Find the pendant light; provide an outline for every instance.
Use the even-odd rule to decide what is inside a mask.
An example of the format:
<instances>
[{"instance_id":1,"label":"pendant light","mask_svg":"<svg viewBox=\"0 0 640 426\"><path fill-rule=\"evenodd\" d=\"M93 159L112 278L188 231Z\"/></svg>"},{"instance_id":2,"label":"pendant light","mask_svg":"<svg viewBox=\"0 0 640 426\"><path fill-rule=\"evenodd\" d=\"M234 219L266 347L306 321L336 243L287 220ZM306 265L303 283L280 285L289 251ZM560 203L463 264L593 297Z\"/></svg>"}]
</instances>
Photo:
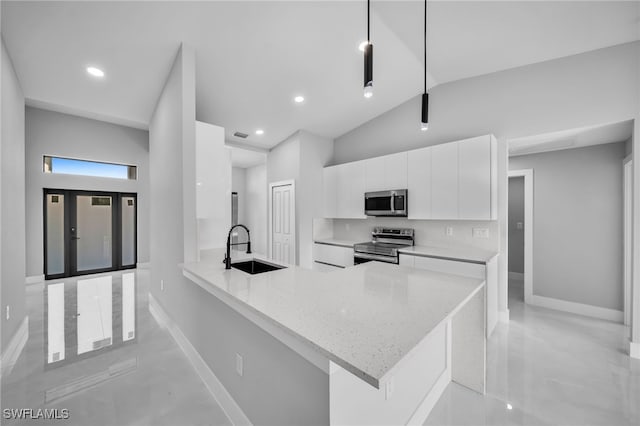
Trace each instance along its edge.
<instances>
[{"instance_id":1,"label":"pendant light","mask_svg":"<svg viewBox=\"0 0 640 426\"><path fill-rule=\"evenodd\" d=\"M364 48L364 98L370 98L373 94L373 47L370 38L370 0L367 0L367 42Z\"/></svg>"},{"instance_id":2,"label":"pendant light","mask_svg":"<svg viewBox=\"0 0 640 426\"><path fill-rule=\"evenodd\" d=\"M425 0L424 5L424 92L422 95L422 101L421 124L421 130L424 131L428 130L428 117L429 95L427 92L427 48L426 44L427 30L427 0Z\"/></svg>"}]
</instances>

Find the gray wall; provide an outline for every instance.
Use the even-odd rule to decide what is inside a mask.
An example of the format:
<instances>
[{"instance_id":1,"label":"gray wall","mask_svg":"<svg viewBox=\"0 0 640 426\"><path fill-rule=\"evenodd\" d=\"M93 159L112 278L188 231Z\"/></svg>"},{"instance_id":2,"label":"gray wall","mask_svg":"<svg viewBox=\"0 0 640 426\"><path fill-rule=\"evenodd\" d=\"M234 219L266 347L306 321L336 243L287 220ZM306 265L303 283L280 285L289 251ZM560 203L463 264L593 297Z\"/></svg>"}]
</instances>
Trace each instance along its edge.
<instances>
[{"instance_id":1,"label":"gray wall","mask_svg":"<svg viewBox=\"0 0 640 426\"><path fill-rule=\"evenodd\" d=\"M492 133L499 139L536 135L556 131L621 121L634 118L637 114L640 41L589 52L435 86L430 90L429 129L426 133L419 130L420 95L408 101L336 139L333 163L337 164L485 134Z\"/></svg>"},{"instance_id":2,"label":"gray wall","mask_svg":"<svg viewBox=\"0 0 640 426\"><path fill-rule=\"evenodd\" d=\"M0 183L1 191L0 224L1 233L0 266L1 334L1 344L0 353L4 353L7 345L14 336L26 314L25 303L25 163L25 105L22 89L3 40L2 41L0 86L1 100ZM5 314L6 306L10 306L11 318L7 320Z\"/></svg>"},{"instance_id":3,"label":"gray wall","mask_svg":"<svg viewBox=\"0 0 640 426\"><path fill-rule=\"evenodd\" d=\"M26 177L27 199L27 275L31 276L43 274L43 188L111 191L118 192L134 192L138 194L138 263L149 262L149 133L145 131L104 122L56 112L26 107ZM124 180L118 179L43 173L43 155L48 155L122 164L137 165L138 180Z\"/></svg>"},{"instance_id":4,"label":"gray wall","mask_svg":"<svg viewBox=\"0 0 640 426\"><path fill-rule=\"evenodd\" d=\"M510 158L509 170L534 169L534 197L533 294L617 310L623 310L623 237L622 233L623 201L622 161L624 157L624 143L614 143Z\"/></svg>"},{"instance_id":5,"label":"gray wall","mask_svg":"<svg viewBox=\"0 0 640 426\"><path fill-rule=\"evenodd\" d=\"M238 192L238 223L244 224L246 221L246 169L242 168L234 167L232 169L232 177L231 181L232 187L232 192Z\"/></svg>"},{"instance_id":6,"label":"gray wall","mask_svg":"<svg viewBox=\"0 0 640 426\"><path fill-rule=\"evenodd\" d=\"M524 177L514 177L509 179L508 198L508 213L509 217L508 222L508 268L509 272L524 273ZM522 229L516 229L519 222L523 224Z\"/></svg>"},{"instance_id":7,"label":"gray wall","mask_svg":"<svg viewBox=\"0 0 640 426\"><path fill-rule=\"evenodd\" d=\"M176 58L151 120L149 134L151 197L150 211L151 271L150 291L201 355L211 369L254 424L329 424L328 376L323 372L271 337L183 276L179 264L193 259L191 223L195 221L195 200L184 193L190 188L195 189L196 181L190 163L195 164L195 134L189 130L195 127L195 58L193 50L183 45ZM235 353L241 353L244 360L244 377L235 375ZM263 165L262 170L266 190L266 171ZM164 291L160 287L160 280L164 280ZM259 168L255 168L256 176L262 172Z\"/></svg>"}]
</instances>

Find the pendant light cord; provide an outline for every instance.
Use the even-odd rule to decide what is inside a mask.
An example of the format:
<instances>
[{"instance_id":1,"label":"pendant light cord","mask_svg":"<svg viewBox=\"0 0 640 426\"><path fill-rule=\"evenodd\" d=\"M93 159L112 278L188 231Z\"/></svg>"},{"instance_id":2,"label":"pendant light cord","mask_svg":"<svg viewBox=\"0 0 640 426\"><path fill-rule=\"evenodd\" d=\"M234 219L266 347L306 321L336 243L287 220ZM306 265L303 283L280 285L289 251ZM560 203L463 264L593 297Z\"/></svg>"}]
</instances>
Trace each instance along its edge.
<instances>
[{"instance_id":1,"label":"pendant light cord","mask_svg":"<svg viewBox=\"0 0 640 426\"><path fill-rule=\"evenodd\" d=\"M426 46L427 40L426 42L427 34L427 0L425 0L424 7L424 93L427 93L427 44Z\"/></svg>"},{"instance_id":2,"label":"pendant light cord","mask_svg":"<svg viewBox=\"0 0 640 426\"><path fill-rule=\"evenodd\" d=\"M367 41L370 45L370 0L367 0Z\"/></svg>"}]
</instances>

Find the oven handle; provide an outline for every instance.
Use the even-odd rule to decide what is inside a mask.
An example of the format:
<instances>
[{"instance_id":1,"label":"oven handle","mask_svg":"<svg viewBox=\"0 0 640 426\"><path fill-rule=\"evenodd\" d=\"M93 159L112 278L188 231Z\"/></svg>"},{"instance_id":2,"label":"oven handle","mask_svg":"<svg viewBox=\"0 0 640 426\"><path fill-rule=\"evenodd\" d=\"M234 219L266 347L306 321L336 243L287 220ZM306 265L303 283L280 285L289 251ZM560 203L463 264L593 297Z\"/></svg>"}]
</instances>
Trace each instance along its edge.
<instances>
[{"instance_id":1,"label":"oven handle","mask_svg":"<svg viewBox=\"0 0 640 426\"><path fill-rule=\"evenodd\" d=\"M394 256L384 256L358 252L354 252L354 258L359 258L372 260L376 260L388 263L392 263L397 264L398 262L398 258Z\"/></svg>"},{"instance_id":2,"label":"oven handle","mask_svg":"<svg viewBox=\"0 0 640 426\"><path fill-rule=\"evenodd\" d=\"M391 197L390 195L391 209L392 214L395 214L395 201L394 203L395 196L395 192L392 192Z\"/></svg>"}]
</instances>

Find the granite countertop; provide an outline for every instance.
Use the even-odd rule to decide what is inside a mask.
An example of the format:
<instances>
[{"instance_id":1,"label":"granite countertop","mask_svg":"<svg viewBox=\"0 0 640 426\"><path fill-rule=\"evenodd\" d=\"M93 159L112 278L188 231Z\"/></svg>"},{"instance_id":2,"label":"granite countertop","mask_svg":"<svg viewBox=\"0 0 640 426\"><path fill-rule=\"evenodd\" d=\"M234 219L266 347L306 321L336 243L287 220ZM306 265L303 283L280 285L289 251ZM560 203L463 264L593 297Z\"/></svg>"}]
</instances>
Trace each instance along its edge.
<instances>
[{"instance_id":1,"label":"granite countertop","mask_svg":"<svg viewBox=\"0 0 640 426\"><path fill-rule=\"evenodd\" d=\"M261 319L277 326L298 341L377 388L388 373L426 336L485 284L482 280L376 262L370 262L350 268L324 273L290 265L285 269L255 275L251 275L235 269L226 270L220 261L203 261L182 265L185 276L222 300L233 300L236 309L246 309L257 315ZM221 249L214 259L221 259L224 253ZM245 254L234 260L250 257Z\"/></svg>"},{"instance_id":2,"label":"granite countertop","mask_svg":"<svg viewBox=\"0 0 640 426\"><path fill-rule=\"evenodd\" d=\"M451 248L432 246L427 246L418 245L399 249L399 253L404 254L437 258L449 260L461 261L473 263L480 263L484 264L488 262L498 255L498 252L470 247L459 247Z\"/></svg>"}]
</instances>

